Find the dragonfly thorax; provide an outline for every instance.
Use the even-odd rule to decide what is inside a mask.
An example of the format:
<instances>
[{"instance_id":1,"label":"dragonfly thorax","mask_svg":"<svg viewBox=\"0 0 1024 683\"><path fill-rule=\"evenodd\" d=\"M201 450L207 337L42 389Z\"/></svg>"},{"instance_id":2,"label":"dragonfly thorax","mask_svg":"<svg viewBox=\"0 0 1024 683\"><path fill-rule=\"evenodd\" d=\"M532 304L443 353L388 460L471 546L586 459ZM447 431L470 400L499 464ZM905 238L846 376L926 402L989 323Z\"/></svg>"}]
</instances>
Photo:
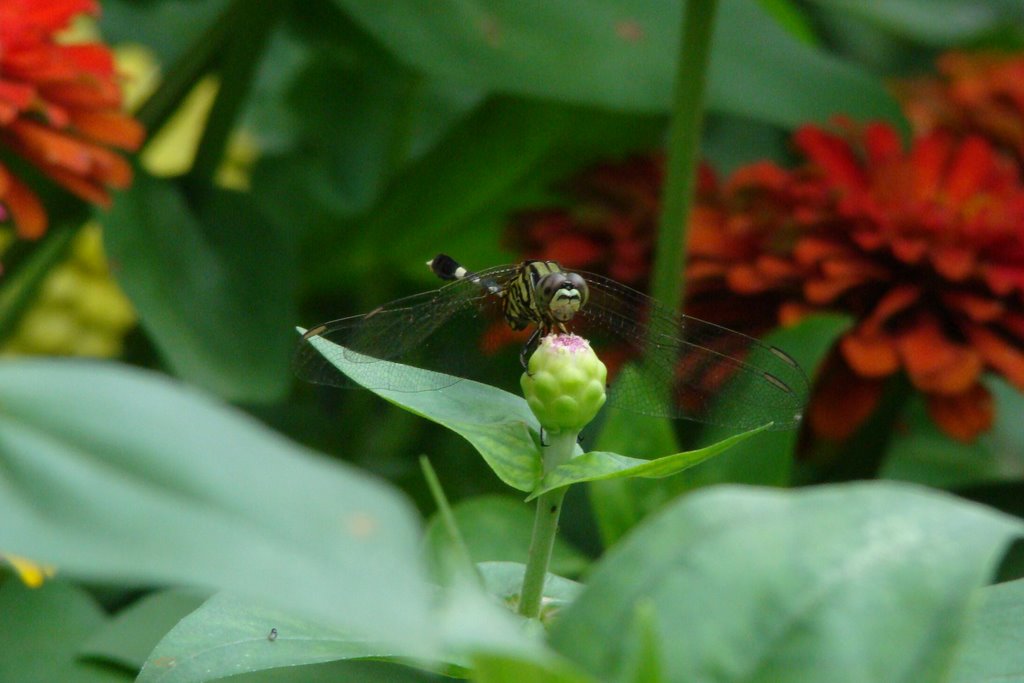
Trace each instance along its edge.
<instances>
[{"instance_id":1,"label":"dragonfly thorax","mask_svg":"<svg viewBox=\"0 0 1024 683\"><path fill-rule=\"evenodd\" d=\"M585 305L589 296L589 289L583 277L578 274L564 271L557 262L533 260L521 263L502 291L503 307L506 321L514 330L521 330L535 325L544 335L557 327L564 330L564 324L570 321Z\"/></svg>"}]
</instances>

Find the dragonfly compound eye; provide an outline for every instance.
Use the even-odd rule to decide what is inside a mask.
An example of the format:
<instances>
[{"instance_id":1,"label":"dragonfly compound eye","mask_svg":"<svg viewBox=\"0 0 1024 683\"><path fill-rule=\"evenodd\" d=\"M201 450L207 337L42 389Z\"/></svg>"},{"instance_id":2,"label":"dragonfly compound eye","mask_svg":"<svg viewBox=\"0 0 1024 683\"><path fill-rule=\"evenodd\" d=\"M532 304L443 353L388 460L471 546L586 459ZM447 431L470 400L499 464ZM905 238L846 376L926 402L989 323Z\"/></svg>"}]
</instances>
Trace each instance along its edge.
<instances>
[{"instance_id":1,"label":"dragonfly compound eye","mask_svg":"<svg viewBox=\"0 0 1024 683\"><path fill-rule=\"evenodd\" d=\"M567 322L572 319L586 301L587 295L587 286L581 277L575 274L556 273L545 277L541 283L543 297L547 311L553 319L559 322Z\"/></svg>"}]
</instances>

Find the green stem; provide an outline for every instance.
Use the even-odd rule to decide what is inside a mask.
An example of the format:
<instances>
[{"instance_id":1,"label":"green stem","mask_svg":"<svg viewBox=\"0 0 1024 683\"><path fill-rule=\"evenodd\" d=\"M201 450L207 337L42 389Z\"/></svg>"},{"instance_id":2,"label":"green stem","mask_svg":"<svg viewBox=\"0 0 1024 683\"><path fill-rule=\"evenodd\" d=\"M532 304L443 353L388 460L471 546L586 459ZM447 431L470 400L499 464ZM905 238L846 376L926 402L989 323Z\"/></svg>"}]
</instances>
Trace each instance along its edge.
<instances>
[{"instance_id":1,"label":"green stem","mask_svg":"<svg viewBox=\"0 0 1024 683\"><path fill-rule=\"evenodd\" d=\"M652 296L672 310L678 310L683 299L683 269L686 258L686 228L694 190L703 116L703 104L709 55L715 15L718 0L686 0L681 32L666 172L651 288Z\"/></svg>"},{"instance_id":2,"label":"green stem","mask_svg":"<svg viewBox=\"0 0 1024 683\"><path fill-rule=\"evenodd\" d=\"M567 486L543 494L538 499L530 548L524 576L518 611L522 615L529 618L535 618L539 616L545 582L556 536L562 501L567 491ZM572 458L577 440L578 432L567 431L547 434L549 445L544 448L544 463L543 472L547 473Z\"/></svg>"},{"instance_id":3,"label":"green stem","mask_svg":"<svg viewBox=\"0 0 1024 683\"><path fill-rule=\"evenodd\" d=\"M189 182L195 186L205 187L213 177L222 160L229 138L252 84L254 74L267 43L272 29L281 14L286 0L238 0L226 12L236 15L237 21L226 41L226 50L219 68L220 86L201 138L189 177ZM234 11L236 7L245 9Z\"/></svg>"},{"instance_id":4,"label":"green stem","mask_svg":"<svg viewBox=\"0 0 1024 683\"><path fill-rule=\"evenodd\" d=\"M231 5L220 14L195 42L182 52L182 56L168 69L160 85L135 112L135 117L149 132L149 141L153 139L155 133L163 126L201 77L207 73L224 48L225 42L231 34L241 12L243 3L236 3Z\"/></svg>"},{"instance_id":5,"label":"green stem","mask_svg":"<svg viewBox=\"0 0 1024 683\"><path fill-rule=\"evenodd\" d=\"M420 460L421 469L431 494L437 506L441 521L452 547L455 562L459 571L468 576L473 577L477 584L482 586L483 580L472 558L458 527L452 510L438 478L427 457L421 455Z\"/></svg>"},{"instance_id":6,"label":"green stem","mask_svg":"<svg viewBox=\"0 0 1024 683\"><path fill-rule=\"evenodd\" d=\"M17 247L23 247L29 250L23 255L17 254L17 266L9 269L0 292L0 339L6 339L14 330L26 308L31 304L42 282L56 264L65 258L73 240L82 224L83 219L76 211L72 220L52 228L48 232L39 242L21 242L12 247L12 252Z\"/></svg>"}]
</instances>

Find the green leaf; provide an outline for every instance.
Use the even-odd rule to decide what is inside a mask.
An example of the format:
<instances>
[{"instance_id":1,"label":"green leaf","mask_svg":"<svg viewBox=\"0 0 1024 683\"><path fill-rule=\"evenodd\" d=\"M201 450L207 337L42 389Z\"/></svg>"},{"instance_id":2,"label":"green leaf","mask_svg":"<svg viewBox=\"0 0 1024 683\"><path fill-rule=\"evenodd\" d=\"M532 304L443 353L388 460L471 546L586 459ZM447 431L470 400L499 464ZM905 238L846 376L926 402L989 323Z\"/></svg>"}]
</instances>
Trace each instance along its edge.
<instances>
[{"instance_id":1,"label":"green leaf","mask_svg":"<svg viewBox=\"0 0 1024 683\"><path fill-rule=\"evenodd\" d=\"M599 529L603 546L609 547L650 512L662 506L671 494L659 480L635 479L609 479L592 482L588 488L588 495ZM597 450L629 453L636 457L651 459L682 450L672 422L661 418L628 414L624 411L611 411L601 428L597 442ZM631 365L626 365L615 380L616 384L646 382L645 378ZM626 394L630 389L619 387Z\"/></svg>"},{"instance_id":2,"label":"green leaf","mask_svg":"<svg viewBox=\"0 0 1024 683\"><path fill-rule=\"evenodd\" d=\"M502 495L487 495L461 501L453 507L455 521L474 561L509 561L525 563L531 538L533 522L533 510L520 499ZM589 564L589 560L564 540L557 539L550 567L552 573L564 575L578 575ZM452 552L441 522L435 517L428 526L426 532L426 552L433 565L440 566L443 562L442 555Z\"/></svg>"},{"instance_id":3,"label":"green leaf","mask_svg":"<svg viewBox=\"0 0 1024 683\"><path fill-rule=\"evenodd\" d=\"M961 487L993 482L1024 479L1024 425L1020 419L1024 406L1024 395L1003 379L991 376L984 383L992 393L996 412L995 424L991 430L970 443L954 440L939 429L927 413L925 402L920 395L913 395L900 418L901 429L892 436L891 446L881 474L887 478L914 482L940 487Z\"/></svg>"},{"instance_id":4,"label":"green leaf","mask_svg":"<svg viewBox=\"0 0 1024 683\"><path fill-rule=\"evenodd\" d=\"M487 592L512 605L517 603L521 590L525 571L525 564L517 562L482 562L478 564ZM583 585L550 572L546 578L543 592L545 609L564 606L576 599L583 589Z\"/></svg>"},{"instance_id":5,"label":"green leaf","mask_svg":"<svg viewBox=\"0 0 1024 683\"><path fill-rule=\"evenodd\" d=\"M328 461L280 437L247 416L156 375L110 364L66 361L24 361L0 365L0 533L0 549L58 567L60 574L109 582L225 588L345 628L419 652L430 651L434 640L428 617L430 593L416 548L419 540L417 513L395 490L350 467Z\"/></svg>"},{"instance_id":6,"label":"green leaf","mask_svg":"<svg viewBox=\"0 0 1024 683\"><path fill-rule=\"evenodd\" d=\"M856 0L812 0L823 7L841 11L867 20L879 27L899 36L937 47L952 47L976 38L983 34L993 31L1003 24L1020 23L1021 7L1019 0L992 0L982 3L971 0L888 0L884 2L863 2Z\"/></svg>"},{"instance_id":7,"label":"green leaf","mask_svg":"<svg viewBox=\"0 0 1024 683\"><path fill-rule=\"evenodd\" d=\"M296 616L293 612L229 592L223 592L214 596L170 631L151 653L138 679L140 683L189 683L242 675L271 674L274 669L289 669L323 662L364 659L404 661L410 659L407 651L384 642L367 638L359 632L339 629L323 622ZM529 659L543 658L546 654L538 642L524 639L520 622L472 585L466 584L445 595L440 607L432 616L432 628L449 649L439 662L420 662L421 667L441 668L455 666L473 652L505 651ZM485 563L479 566L491 592L500 598L516 578L521 582L523 567L512 563ZM563 605L580 591L579 585L552 575L548 589L553 600ZM343 678L337 680L363 680Z\"/></svg>"},{"instance_id":8,"label":"green leaf","mask_svg":"<svg viewBox=\"0 0 1024 683\"><path fill-rule=\"evenodd\" d=\"M1008 683L1024 681L1024 648L1020 647L1024 640L1024 579L986 587L977 592L980 602L975 619L969 625L950 680L956 683L970 683L978 681L997 681Z\"/></svg>"},{"instance_id":9,"label":"green leaf","mask_svg":"<svg viewBox=\"0 0 1024 683\"><path fill-rule=\"evenodd\" d=\"M0 584L0 644L0 680L15 682L73 681L77 683L118 683L133 680L130 674L78 659L76 655L80 644L97 629L103 628L106 618L101 608L84 591L61 581L49 581L40 588L30 589L14 579Z\"/></svg>"},{"instance_id":10,"label":"green leaf","mask_svg":"<svg viewBox=\"0 0 1024 683\"><path fill-rule=\"evenodd\" d=\"M152 650L164 635L182 619L201 606L206 598L202 593L193 589L171 589L154 593L144 597L119 612L83 643L79 651L81 655L97 659L104 659L135 670L140 669Z\"/></svg>"},{"instance_id":11,"label":"green leaf","mask_svg":"<svg viewBox=\"0 0 1024 683\"><path fill-rule=\"evenodd\" d=\"M508 655L487 653L473 657L473 681L480 683L521 683L525 682L548 683L597 683L600 679L590 677L563 660L554 659L543 661L535 661L518 658Z\"/></svg>"},{"instance_id":12,"label":"green leaf","mask_svg":"<svg viewBox=\"0 0 1024 683\"><path fill-rule=\"evenodd\" d=\"M159 643L149 656L137 680L141 683L196 683L249 672L329 661L388 657L397 654L394 647L296 616L289 611L256 604L250 599L223 592L212 597L200 608L179 622Z\"/></svg>"},{"instance_id":13,"label":"green leaf","mask_svg":"<svg viewBox=\"0 0 1024 683\"><path fill-rule=\"evenodd\" d=\"M656 611L653 605L648 602L637 603L634 613L634 625L629 634L630 638L624 649L624 669L627 673L626 680L642 683L660 683L664 681L662 659L657 631Z\"/></svg>"},{"instance_id":14,"label":"green leaf","mask_svg":"<svg viewBox=\"0 0 1024 683\"><path fill-rule=\"evenodd\" d=\"M539 479L541 453L536 438L540 428L524 399L491 386L468 380L462 380L437 391L403 392L374 388L369 389L382 398L404 409L456 432L472 444L502 481L521 491L530 491ZM354 362L346 358L359 355L320 337L313 337L310 341L332 364L354 381L369 388L372 378L385 371L412 386L433 384L428 378L438 373L386 361Z\"/></svg>"},{"instance_id":15,"label":"green leaf","mask_svg":"<svg viewBox=\"0 0 1024 683\"><path fill-rule=\"evenodd\" d=\"M637 459L613 453L597 451L577 456L546 474L527 500L531 500L549 491L576 483L612 479L620 479L637 477L655 479L671 476L707 460L760 432L770 428L770 424L725 439L709 446L695 450L682 452L650 460Z\"/></svg>"},{"instance_id":16,"label":"green leaf","mask_svg":"<svg viewBox=\"0 0 1024 683\"><path fill-rule=\"evenodd\" d=\"M681 3L608 0L587 3L586 12L568 0L524 4L484 0L434 2L427 5L406 0L384 4L334 0L400 58L435 77L461 82L486 90L624 110L662 112L669 110L681 17ZM719 8L711 58L707 101L709 108L793 127L809 120L823 120L840 112L859 118L885 118L902 125L901 111L877 78L795 39L756 4L747 0L724 0Z\"/></svg>"},{"instance_id":17,"label":"green leaf","mask_svg":"<svg viewBox=\"0 0 1024 683\"><path fill-rule=\"evenodd\" d=\"M583 594L561 613L551 632L552 647L593 673L608 677L626 670L632 616L641 604L653 607L665 680L768 681L775 683L820 681L823 670L836 682L912 681L919 683L944 680L971 613L973 591L986 583L1008 544L1024 530L1020 521L943 494L887 482L817 488L794 492L727 487L690 494L640 526L596 567Z\"/></svg>"},{"instance_id":18,"label":"green leaf","mask_svg":"<svg viewBox=\"0 0 1024 683\"><path fill-rule=\"evenodd\" d=\"M387 662L371 661L336 661L324 663L260 671L231 677L229 683L336 683L355 680L359 683L446 683L447 679L442 676Z\"/></svg>"},{"instance_id":19,"label":"green leaf","mask_svg":"<svg viewBox=\"0 0 1024 683\"><path fill-rule=\"evenodd\" d=\"M155 179L139 171L131 190L119 196L104 222L105 245L112 260L119 264L115 275L139 311L142 324L174 371L184 378L229 399L254 402L280 399L291 381L288 366L292 344L288 329L295 316L293 306L294 268L287 245L251 207L244 195L217 190L199 216L190 209L188 201L170 181Z\"/></svg>"}]
</instances>

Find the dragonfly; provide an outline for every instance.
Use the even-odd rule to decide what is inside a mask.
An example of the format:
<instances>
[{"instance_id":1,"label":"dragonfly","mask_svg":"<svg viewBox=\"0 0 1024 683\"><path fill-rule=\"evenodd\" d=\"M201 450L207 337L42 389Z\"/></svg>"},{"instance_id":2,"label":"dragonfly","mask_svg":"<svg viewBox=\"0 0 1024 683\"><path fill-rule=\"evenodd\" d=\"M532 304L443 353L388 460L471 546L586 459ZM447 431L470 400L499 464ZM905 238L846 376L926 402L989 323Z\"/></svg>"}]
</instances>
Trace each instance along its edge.
<instances>
[{"instance_id":1,"label":"dragonfly","mask_svg":"<svg viewBox=\"0 0 1024 683\"><path fill-rule=\"evenodd\" d=\"M479 374L479 336L494 319L514 330L533 331L519 355L523 367L542 335L571 332L588 339L600 357L604 348L623 352L650 376L660 377L667 392L643 382L613 382L608 391L607 406L638 414L708 423L741 429L772 423L772 429L789 429L799 424L808 395L808 380L798 364L784 351L747 335L673 311L648 296L600 274L567 270L554 261L532 260L470 272L451 257L441 253L427 264L435 275L449 283L437 289L395 300L366 313L316 325L305 332L293 359L296 375L312 383L342 387L357 386L333 362L340 355L345 361L370 364L358 383L368 388L401 392L438 391ZM396 364L410 365L433 372L411 374ZM309 341L319 338L337 345L317 348Z\"/></svg>"}]
</instances>

